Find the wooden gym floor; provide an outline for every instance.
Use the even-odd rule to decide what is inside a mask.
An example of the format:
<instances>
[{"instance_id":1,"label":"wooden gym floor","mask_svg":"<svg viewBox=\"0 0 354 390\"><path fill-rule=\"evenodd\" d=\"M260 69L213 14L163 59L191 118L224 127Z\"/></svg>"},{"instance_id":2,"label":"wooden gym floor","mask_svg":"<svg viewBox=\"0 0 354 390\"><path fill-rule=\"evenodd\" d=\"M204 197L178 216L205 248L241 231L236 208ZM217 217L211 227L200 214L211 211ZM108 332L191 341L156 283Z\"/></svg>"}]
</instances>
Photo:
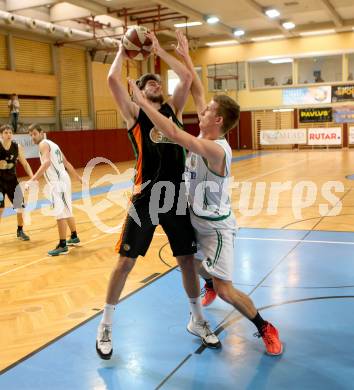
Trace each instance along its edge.
<instances>
[{"instance_id":1,"label":"wooden gym floor","mask_svg":"<svg viewBox=\"0 0 354 390\"><path fill-rule=\"evenodd\" d=\"M119 231L125 215L124 200L130 195L126 176L118 176L112 167L99 166L94 171L89 184L93 190L91 201L96 214L88 213L88 198L82 196L80 183L73 182L74 208L78 232L83 245L71 249L69 255L52 258L46 256L47 251L54 248L58 240L55 219L42 213L50 208L32 210L30 216L31 222L24 228L31 238L31 242L21 242L16 240L16 218L8 208L0 224L0 349L1 353L0 371L13 364L94 315L103 308L109 275L116 260L114 248L119 232L102 232L102 223ZM353 182L345 177L354 174L354 151L348 150L274 151L255 153L251 151L235 152L232 172L236 182L243 183L241 187L236 184L232 194L233 207L240 227L255 228L336 231L354 232L354 201ZM123 293L125 297L176 265L162 230L158 226L153 242L145 259L140 258L128 281ZM290 188L279 196L279 206L271 216L267 208L275 202L268 203L271 183L283 183L290 182ZM329 181L343 187L341 192L336 193L330 204L322 194L323 190ZM116 164L121 174L133 166L133 162ZM299 191L306 184L319 192L311 199L308 191ZM300 210L293 205L297 202L306 202L306 197L310 205ZM342 205L338 215L330 217L331 209ZM118 183L116 190L109 191L111 182ZM255 186L258 182L259 189L255 193ZM265 190L263 199L262 186Z\"/></svg>"}]
</instances>

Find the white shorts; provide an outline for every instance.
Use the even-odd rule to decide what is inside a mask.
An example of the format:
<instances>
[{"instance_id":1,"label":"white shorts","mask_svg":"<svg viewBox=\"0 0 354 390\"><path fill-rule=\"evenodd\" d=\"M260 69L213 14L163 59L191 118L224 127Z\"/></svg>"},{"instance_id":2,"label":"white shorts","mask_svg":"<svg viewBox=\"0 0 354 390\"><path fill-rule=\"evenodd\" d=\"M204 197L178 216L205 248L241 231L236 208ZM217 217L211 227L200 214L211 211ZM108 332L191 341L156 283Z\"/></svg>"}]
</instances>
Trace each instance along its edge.
<instances>
[{"instance_id":1,"label":"white shorts","mask_svg":"<svg viewBox=\"0 0 354 390\"><path fill-rule=\"evenodd\" d=\"M71 182L69 178L65 180L56 182L51 182L49 186L49 197L51 201L52 209L52 214L57 220L69 218L73 216L72 211L72 205Z\"/></svg>"},{"instance_id":2,"label":"white shorts","mask_svg":"<svg viewBox=\"0 0 354 390\"><path fill-rule=\"evenodd\" d=\"M231 227L225 228L219 228L220 224L214 228L212 227L212 223L201 220L197 217L191 215L191 221L196 233L198 247L198 251L195 257L198 260L202 261L203 266L210 275L217 278L228 281L232 281L233 276L234 254L234 244L236 233L236 228L232 228L232 223L227 224Z\"/></svg>"}]
</instances>

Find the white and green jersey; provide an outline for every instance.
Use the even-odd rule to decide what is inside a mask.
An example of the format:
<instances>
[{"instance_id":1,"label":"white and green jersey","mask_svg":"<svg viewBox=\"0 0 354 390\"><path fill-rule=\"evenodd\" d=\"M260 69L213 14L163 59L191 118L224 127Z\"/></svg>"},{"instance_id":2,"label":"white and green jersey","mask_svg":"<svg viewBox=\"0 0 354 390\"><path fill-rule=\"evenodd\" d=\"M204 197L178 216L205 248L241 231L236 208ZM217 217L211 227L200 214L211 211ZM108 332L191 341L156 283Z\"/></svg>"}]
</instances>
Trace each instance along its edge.
<instances>
[{"instance_id":1,"label":"white and green jersey","mask_svg":"<svg viewBox=\"0 0 354 390\"><path fill-rule=\"evenodd\" d=\"M231 228L235 226L234 218L231 207L228 187L232 160L232 151L227 141L224 138L213 141L224 149L225 155L225 169L224 176L219 175L209 169L207 160L195 153L189 153L186 160L186 166L185 179L189 205L192 213L191 217L198 217L201 223L207 225L218 225L218 227ZM210 223L205 222L210 221Z\"/></svg>"},{"instance_id":2,"label":"white and green jersey","mask_svg":"<svg viewBox=\"0 0 354 390\"><path fill-rule=\"evenodd\" d=\"M58 145L51 141L47 139L43 139L39 145L43 143L48 143L50 150L50 160L51 164L44 174L48 184L66 181L70 178L65 168L63 161L63 155ZM40 153L40 159L42 163L44 162Z\"/></svg>"}]
</instances>

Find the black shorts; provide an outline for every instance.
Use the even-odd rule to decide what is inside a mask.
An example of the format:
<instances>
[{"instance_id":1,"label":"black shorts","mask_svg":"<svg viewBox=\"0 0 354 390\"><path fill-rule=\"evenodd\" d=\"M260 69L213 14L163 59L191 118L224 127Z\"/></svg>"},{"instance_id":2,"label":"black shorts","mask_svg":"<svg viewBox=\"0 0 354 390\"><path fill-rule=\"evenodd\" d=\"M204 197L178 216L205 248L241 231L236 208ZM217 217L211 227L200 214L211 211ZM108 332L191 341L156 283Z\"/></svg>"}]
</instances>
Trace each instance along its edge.
<instances>
[{"instance_id":1,"label":"black shorts","mask_svg":"<svg viewBox=\"0 0 354 390\"><path fill-rule=\"evenodd\" d=\"M145 255L151 243L156 227L151 220L149 212L149 201L143 200L144 201L133 202L125 221L120 238L116 246L116 251L120 254L132 258ZM174 257L187 255L191 255L197 252L196 240L194 230L191 224L188 208L183 215L177 215L175 206L169 212L159 214L159 223L162 227L168 238Z\"/></svg>"},{"instance_id":2,"label":"black shorts","mask_svg":"<svg viewBox=\"0 0 354 390\"><path fill-rule=\"evenodd\" d=\"M23 194L16 176L12 178L6 179L0 178L0 208L5 208L5 196L6 194L12 204L14 209L25 208Z\"/></svg>"}]
</instances>

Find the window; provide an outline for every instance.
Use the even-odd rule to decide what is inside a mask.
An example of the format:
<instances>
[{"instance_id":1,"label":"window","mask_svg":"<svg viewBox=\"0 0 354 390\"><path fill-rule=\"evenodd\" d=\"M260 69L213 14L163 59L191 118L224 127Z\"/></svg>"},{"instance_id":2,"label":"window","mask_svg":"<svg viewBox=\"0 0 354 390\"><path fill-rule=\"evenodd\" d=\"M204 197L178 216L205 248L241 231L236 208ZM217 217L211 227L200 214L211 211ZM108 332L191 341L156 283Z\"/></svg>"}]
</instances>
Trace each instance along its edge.
<instances>
[{"instance_id":1,"label":"window","mask_svg":"<svg viewBox=\"0 0 354 390\"><path fill-rule=\"evenodd\" d=\"M167 76L168 78L168 95L172 95L176 86L177 85L179 81L179 77L177 75L174 71L169 69L168 72Z\"/></svg>"},{"instance_id":2,"label":"window","mask_svg":"<svg viewBox=\"0 0 354 390\"><path fill-rule=\"evenodd\" d=\"M168 83L168 94L170 97L173 93L175 88L179 81L179 77L178 76L173 70L169 69L167 73ZM202 68L200 67L194 67L195 70L200 79L202 79Z\"/></svg>"},{"instance_id":3,"label":"window","mask_svg":"<svg viewBox=\"0 0 354 390\"><path fill-rule=\"evenodd\" d=\"M347 81L353 81L354 79L354 54L350 54L349 56L348 54L348 74Z\"/></svg>"},{"instance_id":4,"label":"window","mask_svg":"<svg viewBox=\"0 0 354 390\"><path fill-rule=\"evenodd\" d=\"M310 83L335 82L342 81L342 55L336 55L332 56L325 56L306 58L302 58L298 59L298 65L299 83L302 84Z\"/></svg>"},{"instance_id":5,"label":"window","mask_svg":"<svg viewBox=\"0 0 354 390\"><path fill-rule=\"evenodd\" d=\"M251 88L257 88L272 87L284 85L293 85L292 74L292 62L283 63L277 64L273 64L267 61L265 62L256 62L250 63L250 70Z\"/></svg>"},{"instance_id":6,"label":"window","mask_svg":"<svg viewBox=\"0 0 354 390\"><path fill-rule=\"evenodd\" d=\"M208 91L217 91L238 90L246 88L245 66L244 62L239 63L235 62L236 63L232 63L218 64L208 65L207 69L208 73Z\"/></svg>"}]
</instances>

